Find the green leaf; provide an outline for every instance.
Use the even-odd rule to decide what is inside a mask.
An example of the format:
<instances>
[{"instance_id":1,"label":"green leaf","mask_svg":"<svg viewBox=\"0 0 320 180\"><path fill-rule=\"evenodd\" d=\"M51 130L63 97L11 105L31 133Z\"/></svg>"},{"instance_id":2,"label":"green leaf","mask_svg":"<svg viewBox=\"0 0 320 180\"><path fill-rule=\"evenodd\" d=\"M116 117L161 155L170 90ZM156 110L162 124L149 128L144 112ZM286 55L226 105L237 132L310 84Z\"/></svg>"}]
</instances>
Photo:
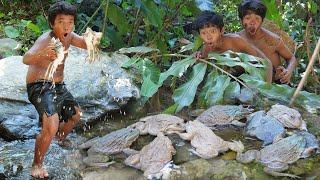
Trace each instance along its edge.
<instances>
[{"instance_id":1,"label":"green leaf","mask_svg":"<svg viewBox=\"0 0 320 180\"><path fill-rule=\"evenodd\" d=\"M151 80L151 74L150 76L146 73L143 74L144 78L143 76L144 81L142 85L143 92L141 92L141 95L144 96L151 97L157 92L159 87L161 87L164 81L170 76L182 76L185 71L186 71L188 67L195 63L195 59L191 56L187 58L177 62L173 63L169 70L163 73L161 73L159 79L157 83L156 82ZM155 70L148 70L147 72L152 71L149 73L154 73ZM149 87L150 85L150 89Z\"/></svg>"},{"instance_id":2,"label":"green leaf","mask_svg":"<svg viewBox=\"0 0 320 180\"><path fill-rule=\"evenodd\" d=\"M112 24L116 26L120 34L123 35L130 31L132 29L127 20L126 17L121 8L112 3L110 3L109 6L107 13L107 15Z\"/></svg>"},{"instance_id":3,"label":"green leaf","mask_svg":"<svg viewBox=\"0 0 320 180\"><path fill-rule=\"evenodd\" d=\"M170 68L165 72L161 73L158 84L162 84L164 80L166 80L170 75L178 77L181 77L185 71L186 71L188 67L193 65L196 61L196 59L192 56L190 56L182 60L174 62Z\"/></svg>"},{"instance_id":4,"label":"green leaf","mask_svg":"<svg viewBox=\"0 0 320 180\"><path fill-rule=\"evenodd\" d=\"M176 110L178 106L178 104L174 104L172 105L166 109L164 111L165 114L175 114Z\"/></svg>"},{"instance_id":5,"label":"green leaf","mask_svg":"<svg viewBox=\"0 0 320 180\"><path fill-rule=\"evenodd\" d=\"M194 53L196 51L202 46L203 42L199 35L198 35L195 40L193 49L192 49Z\"/></svg>"},{"instance_id":6,"label":"green leaf","mask_svg":"<svg viewBox=\"0 0 320 180\"><path fill-rule=\"evenodd\" d=\"M143 59L140 58L132 58L130 59L124 63L121 67L124 68L128 68L132 66L138 62L139 61Z\"/></svg>"},{"instance_id":7,"label":"green leaf","mask_svg":"<svg viewBox=\"0 0 320 180\"><path fill-rule=\"evenodd\" d=\"M266 75L266 65L265 65L260 62L264 61L263 59L250 55L242 53L235 53L231 51L228 51L222 54L212 53L208 54L209 59L214 59L216 60L216 64L223 66L234 67L239 66L243 68L246 72L253 76L255 76L262 80L264 80Z\"/></svg>"},{"instance_id":8,"label":"green leaf","mask_svg":"<svg viewBox=\"0 0 320 180\"><path fill-rule=\"evenodd\" d=\"M224 98L224 102L230 102L234 103L236 98L240 95L240 86L238 82L234 81L232 81L226 88L225 90L223 100Z\"/></svg>"},{"instance_id":9,"label":"green leaf","mask_svg":"<svg viewBox=\"0 0 320 180\"><path fill-rule=\"evenodd\" d=\"M4 17L6 15L4 13L0 12L0 18Z\"/></svg>"},{"instance_id":10,"label":"green leaf","mask_svg":"<svg viewBox=\"0 0 320 180\"><path fill-rule=\"evenodd\" d=\"M27 28L38 34L40 34L41 31L39 27L30 21L30 22L27 23Z\"/></svg>"},{"instance_id":11,"label":"green leaf","mask_svg":"<svg viewBox=\"0 0 320 180\"><path fill-rule=\"evenodd\" d=\"M291 87L287 85L271 84L265 82L257 79L257 78L245 74L240 76L240 77L249 87L253 89L257 89L262 95L270 99L272 99L277 101L289 103L293 94L295 90L295 88L291 88ZM304 91L301 91L299 96L295 100L294 104L302 106L308 109L310 107L320 107L320 96L315 94Z\"/></svg>"},{"instance_id":12,"label":"green leaf","mask_svg":"<svg viewBox=\"0 0 320 180\"><path fill-rule=\"evenodd\" d=\"M318 10L318 6L313 0L309 0L308 3L308 9L309 9L311 13L316 14Z\"/></svg>"},{"instance_id":13,"label":"green leaf","mask_svg":"<svg viewBox=\"0 0 320 180\"><path fill-rule=\"evenodd\" d=\"M281 28L282 28L283 24L281 15L279 11L279 8L276 2L276 0L263 0L263 1L267 8L266 18L271 20L277 23L277 25Z\"/></svg>"},{"instance_id":14,"label":"green leaf","mask_svg":"<svg viewBox=\"0 0 320 180\"><path fill-rule=\"evenodd\" d=\"M36 25L43 31L47 31L46 30L50 29L50 28L46 19L43 15L40 15L36 17L36 23L37 21Z\"/></svg>"},{"instance_id":15,"label":"green leaf","mask_svg":"<svg viewBox=\"0 0 320 180\"><path fill-rule=\"evenodd\" d=\"M151 74L147 74L146 76L143 76L143 83L141 87L141 96L147 97L149 98L153 96L158 90L161 87L162 83L161 85L154 83L151 79Z\"/></svg>"},{"instance_id":16,"label":"green leaf","mask_svg":"<svg viewBox=\"0 0 320 180\"><path fill-rule=\"evenodd\" d=\"M231 78L225 75L219 75L214 81L214 86L207 91L206 95L207 103L205 103L209 106L216 105L214 104L219 104L223 102L223 97L225 89L229 86Z\"/></svg>"},{"instance_id":17,"label":"green leaf","mask_svg":"<svg viewBox=\"0 0 320 180\"><path fill-rule=\"evenodd\" d=\"M207 106L207 101L206 96L209 90L212 89L215 83L215 80L218 75L219 75L217 70L214 70L210 72L207 76L205 84L202 91L200 93L198 99L198 105L202 108L208 107Z\"/></svg>"},{"instance_id":18,"label":"green leaf","mask_svg":"<svg viewBox=\"0 0 320 180\"><path fill-rule=\"evenodd\" d=\"M4 29L6 36L8 36L10 38L18 38L16 37L20 36L20 34L19 30L15 28L12 26L5 26Z\"/></svg>"},{"instance_id":19,"label":"green leaf","mask_svg":"<svg viewBox=\"0 0 320 180\"><path fill-rule=\"evenodd\" d=\"M151 24L156 27L161 27L163 22L162 21L162 16L158 7L154 2L155 1L149 0L143 0L142 3L142 11L145 15L145 16L150 23Z\"/></svg>"},{"instance_id":20,"label":"green leaf","mask_svg":"<svg viewBox=\"0 0 320 180\"><path fill-rule=\"evenodd\" d=\"M188 44L184 46L182 46L179 52L180 53L182 53L193 49L194 47L194 43L189 43L191 44Z\"/></svg>"},{"instance_id":21,"label":"green leaf","mask_svg":"<svg viewBox=\"0 0 320 180\"><path fill-rule=\"evenodd\" d=\"M193 65L193 70L190 76L190 78L186 83L182 85L174 91L173 96L174 102L179 105L178 106L176 110L176 112L179 112L183 107L188 106L194 101L194 99L198 85L201 83L204 77L206 71L207 65L204 63L199 63L194 66Z\"/></svg>"},{"instance_id":22,"label":"green leaf","mask_svg":"<svg viewBox=\"0 0 320 180\"><path fill-rule=\"evenodd\" d=\"M154 93L156 93L158 89L162 84L158 84L158 82L160 74L160 70L153 62L148 59L143 59L138 66L139 66L139 68L143 77L143 82L141 88L141 96L148 97L152 97Z\"/></svg>"},{"instance_id":23,"label":"green leaf","mask_svg":"<svg viewBox=\"0 0 320 180\"><path fill-rule=\"evenodd\" d=\"M136 47L122 48L117 51L120 53L125 54L134 53L145 54L151 52L159 52L159 50L157 49L144 46L138 46Z\"/></svg>"}]
</instances>

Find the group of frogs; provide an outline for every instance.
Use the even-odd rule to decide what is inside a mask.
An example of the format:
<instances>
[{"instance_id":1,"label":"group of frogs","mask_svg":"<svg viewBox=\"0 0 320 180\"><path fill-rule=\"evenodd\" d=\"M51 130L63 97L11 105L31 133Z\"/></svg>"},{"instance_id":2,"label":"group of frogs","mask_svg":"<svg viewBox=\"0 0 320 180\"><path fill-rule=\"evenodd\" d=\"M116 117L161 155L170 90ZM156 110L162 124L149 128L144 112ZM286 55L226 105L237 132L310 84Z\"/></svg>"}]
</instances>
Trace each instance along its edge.
<instances>
[{"instance_id":1,"label":"group of frogs","mask_svg":"<svg viewBox=\"0 0 320 180\"><path fill-rule=\"evenodd\" d=\"M268 112L260 111L253 113L253 109L231 105L219 105L213 106L203 112L194 120L186 122L181 118L172 115L162 114L144 117L137 122L125 128L110 133L102 137L98 137L90 140L80 145L79 149L87 149L88 157L83 159L84 163L90 166L106 166L110 165L108 157L115 154L124 153L127 157L124 162L127 165L142 170L147 178L158 178L162 176L166 170L168 164L172 163L172 157L176 152L171 141L166 135L171 134L177 134L181 139L189 141L193 148L192 152L202 158L209 159L217 156L221 153L230 150L237 152L237 161L244 163L248 163L255 160L261 163L265 166L264 171L269 174L275 176L279 176L298 177L294 175L281 172L288 168L288 165L296 161L301 158L309 157L312 153L319 149L319 143L315 136L307 132L306 124L302 119L300 113L294 109L278 104L272 106ZM240 141L225 141L211 130L224 125L234 125L244 127L246 132L250 136L254 136L263 141L263 148L259 150L249 150L243 154L244 146ZM154 140L139 151L134 150L129 148L140 135L145 135L147 134L157 136ZM295 129L299 129L291 135L286 137L286 128ZM243 119L247 119L246 123L240 122Z\"/></svg>"}]
</instances>

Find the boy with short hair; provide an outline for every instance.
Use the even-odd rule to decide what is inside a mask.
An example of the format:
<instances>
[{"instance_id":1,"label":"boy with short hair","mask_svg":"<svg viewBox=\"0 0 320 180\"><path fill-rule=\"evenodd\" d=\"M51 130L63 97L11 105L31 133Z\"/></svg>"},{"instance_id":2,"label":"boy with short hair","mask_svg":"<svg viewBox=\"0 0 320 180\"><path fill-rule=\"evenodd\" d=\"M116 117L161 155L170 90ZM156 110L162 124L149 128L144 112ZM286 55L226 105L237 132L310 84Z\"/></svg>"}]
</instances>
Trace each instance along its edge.
<instances>
[{"instance_id":1,"label":"boy with short hair","mask_svg":"<svg viewBox=\"0 0 320 180\"><path fill-rule=\"evenodd\" d=\"M201 51L196 54L196 58L206 58L209 52L213 52L222 53L228 50L236 52L240 52L248 54L266 59L268 62L268 60L263 53L251 45L243 38L236 34L224 34L224 27L223 18L219 15L214 12L209 11L205 11L197 17L194 23L194 28L199 32L200 38L204 41L204 45ZM267 74L266 81L271 83L272 77L272 65L269 61L267 69Z\"/></svg>"},{"instance_id":2,"label":"boy with short hair","mask_svg":"<svg viewBox=\"0 0 320 180\"><path fill-rule=\"evenodd\" d=\"M62 56L62 64L58 65L56 70L54 73L52 78L48 78L46 74L48 68L57 57L57 53L54 44L50 41L53 37L60 40L65 51L72 45L81 48L86 49L86 44L83 38L73 32L76 15L76 7L64 1L59 1L52 5L48 11L48 19L50 27L52 30L41 35L30 49L25 54L23 58L23 63L29 65L28 72L26 77L28 96L29 100L35 107L39 114L39 119L41 126L41 132L37 135L35 145L34 159L31 171L31 175L36 178L44 178L50 176L43 166L44 157L49 147L52 140L56 137L59 142L63 142L67 136L79 121L81 112L78 104L70 93L66 88L63 79L64 63L68 53L66 51Z\"/></svg>"},{"instance_id":3,"label":"boy with short hair","mask_svg":"<svg viewBox=\"0 0 320 180\"><path fill-rule=\"evenodd\" d=\"M239 5L238 9L239 17L244 28L243 30L239 32L239 35L247 40L251 44L259 49L269 58L273 65L274 71L274 81L287 84L289 83L294 69L297 63L297 61L295 57L290 51L279 36L269 31L261 26L265 17L267 9L265 5L259 0L243 0L243 2ZM280 56L288 62L287 68L284 68L281 64Z\"/></svg>"}]
</instances>

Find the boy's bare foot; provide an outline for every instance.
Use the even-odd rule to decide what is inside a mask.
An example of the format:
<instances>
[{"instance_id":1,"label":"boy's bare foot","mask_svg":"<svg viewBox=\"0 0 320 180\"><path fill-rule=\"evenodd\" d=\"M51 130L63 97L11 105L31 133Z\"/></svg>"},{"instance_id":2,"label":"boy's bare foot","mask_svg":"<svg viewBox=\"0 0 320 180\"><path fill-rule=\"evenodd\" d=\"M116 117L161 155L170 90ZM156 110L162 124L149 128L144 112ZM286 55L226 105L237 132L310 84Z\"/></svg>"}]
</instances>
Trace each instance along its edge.
<instances>
[{"instance_id":1,"label":"boy's bare foot","mask_svg":"<svg viewBox=\"0 0 320 180\"><path fill-rule=\"evenodd\" d=\"M47 173L46 169L41 166L37 165L33 165L31 171L31 176L33 176L35 178L45 178L49 176L48 171Z\"/></svg>"}]
</instances>

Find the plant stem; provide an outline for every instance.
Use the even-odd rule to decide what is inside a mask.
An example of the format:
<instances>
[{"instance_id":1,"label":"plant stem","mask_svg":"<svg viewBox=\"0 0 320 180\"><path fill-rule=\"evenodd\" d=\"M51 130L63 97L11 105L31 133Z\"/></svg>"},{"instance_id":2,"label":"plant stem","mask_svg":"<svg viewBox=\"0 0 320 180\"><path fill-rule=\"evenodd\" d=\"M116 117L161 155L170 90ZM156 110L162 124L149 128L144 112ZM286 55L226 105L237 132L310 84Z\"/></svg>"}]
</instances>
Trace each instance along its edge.
<instances>
[{"instance_id":1,"label":"plant stem","mask_svg":"<svg viewBox=\"0 0 320 180\"><path fill-rule=\"evenodd\" d=\"M104 18L103 25L102 33L104 34L105 30L106 24L107 15L109 6L109 0L107 0L107 4L106 5Z\"/></svg>"},{"instance_id":2,"label":"plant stem","mask_svg":"<svg viewBox=\"0 0 320 180\"><path fill-rule=\"evenodd\" d=\"M105 1L106 0L103 0L103 1L93 14L88 21L80 31L79 33L80 35L87 26L93 18L98 12L102 7L104 5Z\"/></svg>"},{"instance_id":3,"label":"plant stem","mask_svg":"<svg viewBox=\"0 0 320 180\"><path fill-rule=\"evenodd\" d=\"M289 105L291 106L296 98L299 94L309 74L311 69L312 69L313 65L318 54L320 49L320 38L319 38L315 49L311 58L308 65L303 77L299 83L298 87L297 88L292 97Z\"/></svg>"}]
</instances>

